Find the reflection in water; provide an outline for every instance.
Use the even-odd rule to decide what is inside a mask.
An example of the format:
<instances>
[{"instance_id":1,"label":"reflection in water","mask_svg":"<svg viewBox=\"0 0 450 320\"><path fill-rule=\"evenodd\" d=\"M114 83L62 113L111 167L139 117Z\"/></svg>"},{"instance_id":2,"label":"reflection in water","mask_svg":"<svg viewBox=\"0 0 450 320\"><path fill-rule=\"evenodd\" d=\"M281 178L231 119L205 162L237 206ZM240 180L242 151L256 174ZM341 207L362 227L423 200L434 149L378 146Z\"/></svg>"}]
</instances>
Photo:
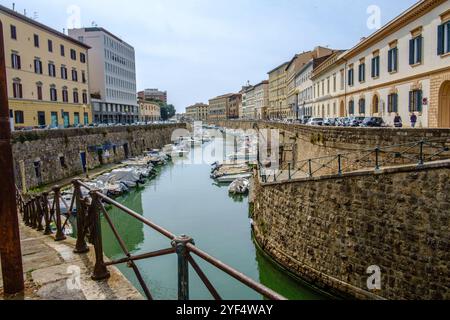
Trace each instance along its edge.
<instances>
[{"instance_id":1,"label":"reflection in water","mask_svg":"<svg viewBox=\"0 0 450 320\"><path fill-rule=\"evenodd\" d=\"M287 276L270 261L258 252L252 240L250 220L248 216L249 208L247 197L231 198L228 193L228 185L216 185L210 178L210 164L190 164L185 161L176 161L172 164L163 167L156 178L144 185L142 189L134 191L118 199L119 202L176 234L187 234L193 238L199 247L238 270L291 299L323 299L323 295ZM176 254L152 259L138 261L137 264L155 299L177 299L177 259ZM116 209L110 209L111 217L130 250L136 255L170 247L170 241ZM224 299L251 300L261 300L261 296L208 264L194 257L200 266ZM210 294L196 274L190 269L190 291L191 299L211 299ZM105 253L111 258L124 257L108 226L103 221ZM132 270L121 264L120 269L124 274L136 287L140 288ZM191 154L202 153L202 147L197 145Z\"/></svg>"}]
</instances>

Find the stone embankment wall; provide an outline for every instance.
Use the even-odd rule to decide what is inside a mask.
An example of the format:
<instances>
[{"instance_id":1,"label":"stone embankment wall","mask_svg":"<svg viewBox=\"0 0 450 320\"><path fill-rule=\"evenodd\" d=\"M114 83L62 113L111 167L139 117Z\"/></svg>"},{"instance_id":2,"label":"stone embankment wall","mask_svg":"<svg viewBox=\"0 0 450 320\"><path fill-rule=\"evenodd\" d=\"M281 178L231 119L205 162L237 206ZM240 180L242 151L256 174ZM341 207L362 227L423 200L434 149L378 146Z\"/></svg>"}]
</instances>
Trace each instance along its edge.
<instances>
[{"instance_id":1,"label":"stone embankment wall","mask_svg":"<svg viewBox=\"0 0 450 320\"><path fill-rule=\"evenodd\" d=\"M160 148L167 144L171 143L171 138L175 129L186 129L186 124L137 126L124 127L96 128L37 131L23 132L12 132L12 146L15 165L16 182L20 187L24 176L28 189L51 183L83 173L82 154L86 152L87 166L89 170L105 165L119 162L128 157L140 155L146 150L154 148ZM22 173L24 168L24 175Z\"/></svg>"},{"instance_id":2,"label":"stone embankment wall","mask_svg":"<svg viewBox=\"0 0 450 320\"><path fill-rule=\"evenodd\" d=\"M226 128L247 130L256 128L261 129L278 129L280 132L280 143L285 146L285 154L281 155L284 162L289 161L294 163L302 160L363 150L378 147L407 144L417 142L423 139L429 140L443 138L450 138L450 129L434 129L382 128L357 128L335 127L308 126L304 125L257 121L231 121L213 121L209 122Z\"/></svg>"},{"instance_id":3,"label":"stone embankment wall","mask_svg":"<svg viewBox=\"0 0 450 320\"><path fill-rule=\"evenodd\" d=\"M385 169L375 175L372 170L332 177L296 180L290 182L262 184L256 178L253 220L256 240L266 252L291 272L324 289L358 299L450 299L450 161L441 161L419 168L415 166ZM367 284L368 276L367 271L370 266L378 266L381 271L381 290L369 290Z\"/></svg>"}]
</instances>

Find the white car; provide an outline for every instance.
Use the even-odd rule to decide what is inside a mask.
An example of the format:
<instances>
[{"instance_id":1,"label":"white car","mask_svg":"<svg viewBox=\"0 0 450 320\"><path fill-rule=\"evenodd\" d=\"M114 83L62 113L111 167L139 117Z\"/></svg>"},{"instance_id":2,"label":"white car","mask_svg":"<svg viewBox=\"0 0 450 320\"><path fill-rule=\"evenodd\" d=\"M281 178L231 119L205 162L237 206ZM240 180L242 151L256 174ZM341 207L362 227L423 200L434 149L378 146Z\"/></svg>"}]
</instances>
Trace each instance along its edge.
<instances>
[{"instance_id":1,"label":"white car","mask_svg":"<svg viewBox=\"0 0 450 320\"><path fill-rule=\"evenodd\" d=\"M324 119L322 118L312 118L308 121L307 125L318 126L322 126L324 122Z\"/></svg>"}]
</instances>

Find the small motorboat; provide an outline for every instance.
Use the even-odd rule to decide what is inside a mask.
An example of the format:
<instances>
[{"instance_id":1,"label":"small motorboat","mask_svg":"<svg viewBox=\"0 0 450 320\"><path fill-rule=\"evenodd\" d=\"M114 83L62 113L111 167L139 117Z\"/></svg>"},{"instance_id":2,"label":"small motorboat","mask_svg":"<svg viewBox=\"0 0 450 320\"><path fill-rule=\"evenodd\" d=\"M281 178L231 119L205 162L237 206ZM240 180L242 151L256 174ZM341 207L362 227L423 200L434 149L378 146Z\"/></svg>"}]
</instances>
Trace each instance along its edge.
<instances>
[{"instance_id":1,"label":"small motorboat","mask_svg":"<svg viewBox=\"0 0 450 320\"><path fill-rule=\"evenodd\" d=\"M249 180L244 178L240 178L235 180L234 180L229 187L228 191L229 191L230 194L238 195L236 194L246 194L249 192L249 188L250 184Z\"/></svg>"},{"instance_id":2,"label":"small motorboat","mask_svg":"<svg viewBox=\"0 0 450 320\"><path fill-rule=\"evenodd\" d=\"M247 173L245 174L231 175L227 175L217 178L217 181L221 183L230 183L238 179L247 179L251 177L252 175L251 173Z\"/></svg>"}]
</instances>

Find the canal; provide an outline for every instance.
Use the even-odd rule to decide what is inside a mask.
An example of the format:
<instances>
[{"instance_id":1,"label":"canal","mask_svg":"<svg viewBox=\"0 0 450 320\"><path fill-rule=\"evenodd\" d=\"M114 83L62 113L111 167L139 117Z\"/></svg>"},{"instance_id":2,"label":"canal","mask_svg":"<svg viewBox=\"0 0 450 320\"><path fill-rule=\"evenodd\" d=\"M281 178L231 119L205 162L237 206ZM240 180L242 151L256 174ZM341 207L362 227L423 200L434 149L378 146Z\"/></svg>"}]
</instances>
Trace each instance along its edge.
<instances>
[{"instance_id":1,"label":"canal","mask_svg":"<svg viewBox=\"0 0 450 320\"><path fill-rule=\"evenodd\" d=\"M140 188L132 191L116 200L154 222L178 235L187 234L195 240L197 246L215 257L290 299L301 300L312 300L327 299L326 295L290 277L258 250L253 242L250 223L248 198L231 198L228 193L228 187L216 184L210 177L210 163L191 164L193 155L205 152L209 145L195 146L186 160L176 160L159 169L158 175ZM177 255L172 255L136 262L155 299L173 300L177 298ZM145 253L170 247L169 241L141 223L114 208L108 211L132 254ZM224 299L247 300L258 300L262 297L225 274L196 258L203 270ZM123 253L107 223L102 221L105 254L113 259L124 257ZM190 274L190 291L191 299L211 299L210 294L191 267ZM121 272L140 290L139 285L133 271L125 265L119 265Z\"/></svg>"}]
</instances>

